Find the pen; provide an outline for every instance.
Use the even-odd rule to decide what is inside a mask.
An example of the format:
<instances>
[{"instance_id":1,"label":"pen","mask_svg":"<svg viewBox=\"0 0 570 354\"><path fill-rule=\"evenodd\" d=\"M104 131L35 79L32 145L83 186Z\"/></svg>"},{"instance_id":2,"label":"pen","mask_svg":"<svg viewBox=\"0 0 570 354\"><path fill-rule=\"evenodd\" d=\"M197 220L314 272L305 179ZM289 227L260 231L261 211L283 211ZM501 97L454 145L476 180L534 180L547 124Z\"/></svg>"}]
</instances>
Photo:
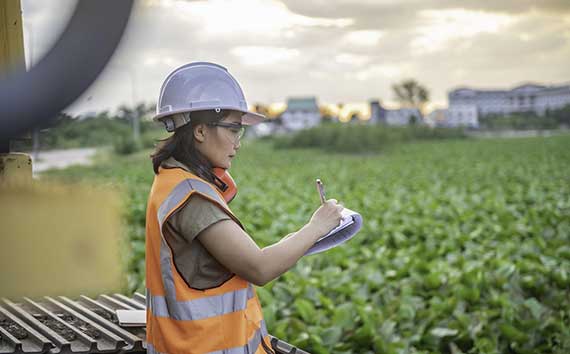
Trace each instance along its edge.
<instances>
[{"instance_id":1,"label":"pen","mask_svg":"<svg viewBox=\"0 0 570 354\"><path fill-rule=\"evenodd\" d=\"M316 179L317 190L318 190L321 202L321 204L324 204L326 201L324 187L320 179Z\"/></svg>"}]
</instances>

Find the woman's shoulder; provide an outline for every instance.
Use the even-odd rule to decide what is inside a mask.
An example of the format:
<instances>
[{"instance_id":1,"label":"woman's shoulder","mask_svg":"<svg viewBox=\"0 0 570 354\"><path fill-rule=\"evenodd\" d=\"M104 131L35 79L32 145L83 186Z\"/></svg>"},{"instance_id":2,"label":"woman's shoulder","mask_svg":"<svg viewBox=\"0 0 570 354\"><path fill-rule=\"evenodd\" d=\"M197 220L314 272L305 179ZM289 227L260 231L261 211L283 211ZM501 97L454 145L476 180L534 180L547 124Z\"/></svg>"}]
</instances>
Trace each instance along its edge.
<instances>
[{"instance_id":1,"label":"woman's shoulder","mask_svg":"<svg viewBox=\"0 0 570 354\"><path fill-rule=\"evenodd\" d=\"M188 166L181 162L177 160L173 157L172 156L162 161L161 166L162 168L169 169L176 168L180 168L188 172L192 173L192 172Z\"/></svg>"},{"instance_id":2,"label":"woman's shoulder","mask_svg":"<svg viewBox=\"0 0 570 354\"><path fill-rule=\"evenodd\" d=\"M220 207L213 202L196 194L192 194L187 201L178 211L174 213L170 221L171 225L182 233L187 240L192 239L209 226L223 220L232 219Z\"/></svg>"}]
</instances>

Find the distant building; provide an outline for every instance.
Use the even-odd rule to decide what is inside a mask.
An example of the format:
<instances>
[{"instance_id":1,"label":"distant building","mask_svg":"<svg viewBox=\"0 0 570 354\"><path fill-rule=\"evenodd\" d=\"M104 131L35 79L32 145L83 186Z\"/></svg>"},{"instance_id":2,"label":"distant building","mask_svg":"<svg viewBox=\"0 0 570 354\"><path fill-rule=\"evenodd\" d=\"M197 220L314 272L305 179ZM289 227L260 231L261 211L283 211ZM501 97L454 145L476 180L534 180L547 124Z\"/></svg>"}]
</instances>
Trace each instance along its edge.
<instances>
[{"instance_id":1,"label":"distant building","mask_svg":"<svg viewBox=\"0 0 570 354\"><path fill-rule=\"evenodd\" d=\"M274 134L275 131L277 126L278 125L273 122L269 121L265 121L252 126L251 127L251 128L246 130L246 133L251 136L258 137L262 137Z\"/></svg>"},{"instance_id":2,"label":"distant building","mask_svg":"<svg viewBox=\"0 0 570 354\"><path fill-rule=\"evenodd\" d=\"M467 106L475 107L478 116L484 116L490 114L505 114L525 112L532 112L543 116L547 110L559 109L570 104L570 85L556 86L546 86L534 84L526 84L514 88L510 90L477 90L469 88L458 88L448 93L449 103L449 107L458 113L473 110Z\"/></svg>"},{"instance_id":3,"label":"distant building","mask_svg":"<svg viewBox=\"0 0 570 354\"><path fill-rule=\"evenodd\" d=\"M386 109L383 108L378 100L372 100L368 103L370 103L370 118L369 123L372 124L382 123L386 123Z\"/></svg>"},{"instance_id":4,"label":"distant building","mask_svg":"<svg viewBox=\"0 0 570 354\"><path fill-rule=\"evenodd\" d=\"M437 109L425 116L424 120L428 125L432 127L437 126L443 126L446 124L447 114L448 109Z\"/></svg>"},{"instance_id":5,"label":"distant building","mask_svg":"<svg viewBox=\"0 0 570 354\"><path fill-rule=\"evenodd\" d=\"M422 124L423 122L422 116L420 110L413 108L399 108L401 109L390 110L386 110L385 115L386 113L386 123L389 125L407 125L412 123L414 119L416 124Z\"/></svg>"},{"instance_id":6,"label":"distant building","mask_svg":"<svg viewBox=\"0 0 570 354\"><path fill-rule=\"evenodd\" d=\"M476 105L452 105L446 110L445 115L445 126L452 127L458 127L462 126L466 127L477 128L479 127L478 111Z\"/></svg>"},{"instance_id":7,"label":"distant building","mask_svg":"<svg viewBox=\"0 0 570 354\"><path fill-rule=\"evenodd\" d=\"M564 86L555 86L547 87L538 92L534 101L533 110L539 114L544 115L547 110L553 110L562 108L570 104L570 85L566 85Z\"/></svg>"},{"instance_id":8,"label":"distant building","mask_svg":"<svg viewBox=\"0 0 570 354\"><path fill-rule=\"evenodd\" d=\"M289 131L293 131L310 128L318 125L321 121L320 111L315 97L307 97L305 98L289 98L287 102L287 109L281 116L283 126Z\"/></svg>"},{"instance_id":9,"label":"distant building","mask_svg":"<svg viewBox=\"0 0 570 354\"><path fill-rule=\"evenodd\" d=\"M382 106L378 100L370 100L370 110L371 114L369 122L372 124L383 123L390 125L405 125L410 124L412 119L416 119L415 120L417 124L422 124L423 120L421 112L417 109L413 108L403 108L391 110L392 109L386 109Z\"/></svg>"}]
</instances>

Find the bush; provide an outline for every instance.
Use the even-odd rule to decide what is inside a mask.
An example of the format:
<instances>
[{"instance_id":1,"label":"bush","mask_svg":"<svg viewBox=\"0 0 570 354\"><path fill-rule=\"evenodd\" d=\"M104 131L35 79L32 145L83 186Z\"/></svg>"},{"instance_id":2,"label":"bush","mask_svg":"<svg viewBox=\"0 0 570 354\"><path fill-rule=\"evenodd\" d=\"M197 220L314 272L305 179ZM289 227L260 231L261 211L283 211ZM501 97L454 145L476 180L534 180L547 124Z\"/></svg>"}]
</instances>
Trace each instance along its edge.
<instances>
[{"instance_id":1,"label":"bush","mask_svg":"<svg viewBox=\"0 0 570 354\"><path fill-rule=\"evenodd\" d=\"M300 131L288 137L277 137L273 139L275 147L280 148L322 148L328 151L347 152L375 152L380 151L390 145L395 143L422 140L453 139L465 138L466 136L462 129L436 128L432 128L425 126L418 126L392 127L381 125L350 125L338 123L324 125Z\"/></svg>"},{"instance_id":2,"label":"bush","mask_svg":"<svg viewBox=\"0 0 570 354\"><path fill-rule=\"evenodd\" d=\"M163 139L168 136L168 133L162 129L156 129L154 130L146 131L141 134L141 144L143 148L152 149L154 148L159 141L159 140Z\"/></svg>"},{"instance_id":3,"label":"bush","mask_svg":"<svg viewBox=\"0 0 570 354\"><path fill-rule=\"evenodd\" d=\"M570 105L568 107L558 110L547 111L544 116L540 116L532 112L524 113L518 113L507 115L489 115L481 117L480 122L480 127L484 129L493 130L523 130L546 129L555 129L569 121L570 121Z\"/></svg>"},{"instance_id":4,"label":"bush","mask_svg":"<svg viewBox=\"0 0 570 354\"><path fill-rule=\"evenodd\" d=\"M129 136L130 137L125 137L116 139L113 145L113 149L116 154L121 155L128 155L140 150L141 150L142 146L140 142L136 142L133 138Z\"/></svg>"},{"instance_id":5,"label":"bush","mask_svg":"<svg viewBox=\"0 0 570 354\"><path fill-rule=\"evenodd\" d=\"M126 152L128 149L125 145L132 144L132 142L119 142L132 134L132 126L129 120L108 115L105 111L94 117L82 119L76 118L63 113L55 119L54 124L49 126L49 128L41 130L39 135L40 145L41 149L60 149L84 147L107 146L117 146L122 152L124 147ZM146 147L151 147L155 145L153 139L159 139L164 133L162 126L150 121L140 121L141 141L142 145ZM32 140L18 140L12 147L16 150L30 150L32 147Z\"/></svg>"}]
</instances>

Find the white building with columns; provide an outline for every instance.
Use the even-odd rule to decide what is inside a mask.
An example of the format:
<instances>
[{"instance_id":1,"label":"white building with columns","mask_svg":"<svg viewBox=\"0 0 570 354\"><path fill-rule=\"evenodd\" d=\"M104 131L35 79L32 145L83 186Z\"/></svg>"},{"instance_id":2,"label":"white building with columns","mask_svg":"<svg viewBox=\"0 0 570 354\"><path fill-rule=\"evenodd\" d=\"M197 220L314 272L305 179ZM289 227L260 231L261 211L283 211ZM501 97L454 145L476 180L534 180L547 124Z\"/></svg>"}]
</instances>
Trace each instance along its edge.
<instances>
[{"instance_id":1,"label":"white building with columns","mask_svg":"<svg viewBox=\"0 0 570 354\"><path fill-rule=\"evenodd\" d=\"M505 115L515 113L519 113L530 112L542 116L549 110L560 109L567 105L570 105L570 85L547 86L529 83L521 85L509 90L481 90L464 87L450 91L448 95L449 103L449 107L446 113L446 125L451 126L466 126L477 127L479 124L479 118L490 114Z\"/></svg>"},{"instance_id":2,"label":"white building with columns","mask_svg":"<svg viewBox=\"0 0 570 354\"><path fill-rule=\"evenodd\" d=\"M570 104L570 85L554 86L547 86L535 84L526 84L514 88L510 90L479 90L468 88L459 88L452 91L448 94L450 108L453 106L476 106L479 115L496 114L505 114L525 112L533 112L539 115L544 115L547 110L559 109Z\"/></svg>"}]
</instances>

